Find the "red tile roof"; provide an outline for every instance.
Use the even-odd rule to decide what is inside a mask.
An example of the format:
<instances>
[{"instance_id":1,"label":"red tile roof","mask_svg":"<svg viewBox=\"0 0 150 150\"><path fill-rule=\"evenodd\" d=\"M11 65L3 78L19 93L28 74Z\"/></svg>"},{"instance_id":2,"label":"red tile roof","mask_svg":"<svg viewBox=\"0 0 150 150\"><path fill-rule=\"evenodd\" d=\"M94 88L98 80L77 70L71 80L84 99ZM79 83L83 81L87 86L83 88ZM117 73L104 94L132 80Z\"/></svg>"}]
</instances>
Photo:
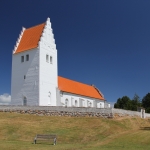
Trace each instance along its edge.
<instances>
[{"instance_id":1,"label":"red tile roof","mask_svg":"<svg viewBox=\"0 0 150 150\"><path fill-rule=\"evenodd\" d=\"M104 100L104 96L103 98L102 94L100 94L96 88L90 85L85 84L75 81L62 77L58 76L58 86L60 90L65 92L75 94L84 96L98 99Z\"/></svg>"},{"instance_id":2,"label":"red tile roof","mask_svg":"<svg viewBox=\"0 0 150 150\"><path fill-rule=\"evenodd\" d=\"M35 48L37 48L38 44L39 41L43 31L45 24L45 23L39 25L26 29L25 30L22 37L20 42L15 52L15 54L18 53L28 50Z\"/></svg>"}]
</instances>

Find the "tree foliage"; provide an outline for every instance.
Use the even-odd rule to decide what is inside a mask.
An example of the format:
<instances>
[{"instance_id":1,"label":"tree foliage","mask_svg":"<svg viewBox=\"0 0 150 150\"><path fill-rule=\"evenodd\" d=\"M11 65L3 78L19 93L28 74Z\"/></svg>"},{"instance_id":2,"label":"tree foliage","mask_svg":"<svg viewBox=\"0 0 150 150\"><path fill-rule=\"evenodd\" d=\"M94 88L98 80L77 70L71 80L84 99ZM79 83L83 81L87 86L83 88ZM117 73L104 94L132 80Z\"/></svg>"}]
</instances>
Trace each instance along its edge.
<instances>
[{"instance_id":1,"label":"tree foliage","mask_svg":"<svg viewBox=\"0 0 150 150\"><path fill-rule=\"evenodd\" d=\"M127 96L123 96L122 98L118 98L117 102L114 104L114 108L118 108L123 109L130 110L131 105L131 101L129 97Z\"/></svg>"},{"instance_id":2,"label":"tree foliage","mask_svg":"<svg viewBox=\"0 0 150 150\"><path fill-rule=\"evenodd\" d=\"M127 110L131 110L136 111L137 109L137 107L141 107L145 108L146 113L150 113L150 93L148 93L143 97L142 101L141 101L139 96L136 94L134 95L133 99L131 99L127 96L123 96L122 98L118 98L117 102L114 104L114 108L118 108Z\"/></svg>"},{"instance_id":3,"label":"tree foliage","mask_svg":"<svg viewBox=\"0 0 150 150\"><path fill-rule=\"evenodd\" d=\"M141 107L142 106L140 98L137 94L135 94L131 102L132 104L132 109L130 109L136 111L137 109L137 107Z\"/></svg>"},{"instance_id":4,"label":"tree foliage","mask_svg":"<svg viewBox=\"0 0 150 150\"><path fill-rule=\"evenodd\" d=\"M150 93L149 93L145 95L142 100L142 105L145 109L147 113L150 113Z\"/></svg>"},{"instance_id":5,"label":"tree foliage","mask_svg":"<svg viewBox=\"0 0 150 150\"><path fill-rule=\"evenodd\" d=\"M139 108L141 106L141 102L139 96L136 94L135 94L132 100L127 96L123 96L122 98L118 98L117 102L114 104L114 108L118 108L128 110L135 110L136 111L138 106Z\"/></svg>"}]
</instances>

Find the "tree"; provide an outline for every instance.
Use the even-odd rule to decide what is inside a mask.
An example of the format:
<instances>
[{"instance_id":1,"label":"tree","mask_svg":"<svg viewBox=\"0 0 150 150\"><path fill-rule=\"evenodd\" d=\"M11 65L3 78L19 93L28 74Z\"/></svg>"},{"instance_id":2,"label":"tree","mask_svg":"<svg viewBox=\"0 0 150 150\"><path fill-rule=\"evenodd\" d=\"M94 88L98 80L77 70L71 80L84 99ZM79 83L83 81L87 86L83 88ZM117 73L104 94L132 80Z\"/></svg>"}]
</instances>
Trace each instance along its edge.
<instances>
[{"instance_id":1,"label":"tree","mask_svg":"<svg viewBox=\"0 0 150 150\"><path fill-rule=\"evenodd\" d=\"M127 96L123 96L123 97L118 99L116 103L114 104L114 108L119 108L123 109L136 111L137 109L137 107L141 107L142 106L140 98L137 94L135 94L132 100Z\"/></svg>"},{"instance_id":2,"label":"tree","mask_svg":"<svg viewBox=\"0 0 150 150\"><path fill-rule=\"evenodd\" d=\"M114 104L114 108L119 108L129 110L131 110L132 106L132 104L130 98L127 96L123 96L123 97L118 99L116 103Z\"/></svg>"},{"instance_id":3,"label":"tree","mask_svg":"<svg viewBox=\"0 0 150 150\"><path fill-rule=\"evenodd\" d=\"M145 95L142 100L142 105L145 109L147 113L150 113L150 93L149 93Z\"/></svg>"},{"instance_id":4,"label":"tree","mask_svg":"<svg viewBox=\"0 0 150 150\"><path fill-rule=\"evenodd\" d=\"M142 104L141 103L140 97L136 94L135 94L131 102L132 102L132 106L131 110L132 110L136 111L137 109L137 107L141 107Z\"/></svg>"}]
</instances>

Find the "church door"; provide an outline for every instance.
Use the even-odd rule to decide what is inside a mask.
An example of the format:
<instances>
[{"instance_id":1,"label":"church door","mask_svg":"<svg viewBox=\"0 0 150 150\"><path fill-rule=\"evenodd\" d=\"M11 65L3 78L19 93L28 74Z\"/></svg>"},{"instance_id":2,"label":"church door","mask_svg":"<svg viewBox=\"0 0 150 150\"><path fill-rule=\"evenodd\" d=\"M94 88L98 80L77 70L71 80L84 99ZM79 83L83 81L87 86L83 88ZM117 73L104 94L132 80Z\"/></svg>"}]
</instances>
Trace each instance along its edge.
<instances>
[{"instance_id":1,"label":"church door","mask_svg":"<svg viewBox=\"0 0 150 150\"><path fill-rule=\"evenodd\" d=\"M76 99L75 102L75 107L78 107L78 103Z\"/></svg>"},{"instance_id":2,"label":"church door","mask_svg":"<svg viewBox=\"0 0 150 150\"><path fill-rule=\"evenodd\" d=\"M69 106L68 105L68 99L66 99L65 102L65 107Z\"/></svg>"},{"instance_id":3,"label":"church door","mask_svg":"<svg viewBox=\"0 0 150 150\"><path fill-rule=\"evenodd\" d=\"M25 96L23 99L23 106L27 106L27 98Z\"/></svg>"}]
</instances>

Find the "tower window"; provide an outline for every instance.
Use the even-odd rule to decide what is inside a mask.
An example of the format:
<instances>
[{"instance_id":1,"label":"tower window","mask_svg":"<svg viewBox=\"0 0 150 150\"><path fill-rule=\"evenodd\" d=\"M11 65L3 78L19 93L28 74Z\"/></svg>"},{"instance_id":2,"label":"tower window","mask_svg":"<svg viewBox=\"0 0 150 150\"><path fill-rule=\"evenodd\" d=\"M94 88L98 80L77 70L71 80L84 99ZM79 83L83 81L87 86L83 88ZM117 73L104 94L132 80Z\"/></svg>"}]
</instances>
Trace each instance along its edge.
<instances>
[{"instance_id":1,"label":"tower window","mask_svg":"<svg viewBox=\"0 0 150 150\"><path fill-rule=\"evenodd\" d=\"M24 62L24 56L21 56L21 62Z\"/></svg>"},{"instance_id":2,"label":"tower window","mask_svg":"<svg viewBox=\"0 0 150 150\"><path fill-rule=\"evenodd\" d=\"M50 56L50 62L52 65L53 58L52 60L52 56Z\"/></svg>"},{"instance_id":3,"label":"tower window","mask_svg":"<svg viewBox=\"0 0 150 150\"><path fill-rule=\"evenodd\" d=\"M46 62L49 62L49 55L46 55Z\"/></svg>"},{"instance_id":4,"label":"tower window","mask_svg":"<svg viewBox=\"0 0 150 150\"><path fill-rule=\"evenodd\" d=\"M29 54L27 54L26 57L26 61L29 61Z\"/></svg>"}]
</instances>

